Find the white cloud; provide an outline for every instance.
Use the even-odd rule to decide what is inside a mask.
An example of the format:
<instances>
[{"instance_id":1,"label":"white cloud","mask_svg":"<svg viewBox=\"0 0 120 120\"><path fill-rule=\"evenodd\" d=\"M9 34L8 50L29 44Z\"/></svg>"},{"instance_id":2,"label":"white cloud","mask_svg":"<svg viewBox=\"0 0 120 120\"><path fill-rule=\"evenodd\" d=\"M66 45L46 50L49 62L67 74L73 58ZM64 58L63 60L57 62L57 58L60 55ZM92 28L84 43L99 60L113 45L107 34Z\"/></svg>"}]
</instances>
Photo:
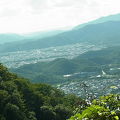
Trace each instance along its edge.
<instances>
[{"instance_id":1,"label":"white cloud","mask_svg":"<svg viewBox=\"0 0 120 120\"><path fill-rule=\"evenodd\" d=\"M62 27L74 26L90 20L92 20L99 17L117 13L120 13L119 0L11 0L2 0L4 1L0 1L0 32L14 32L21 33L28 32L45 30L49 29L53 29L57 28Z\"/></svg>"}]
</instances>

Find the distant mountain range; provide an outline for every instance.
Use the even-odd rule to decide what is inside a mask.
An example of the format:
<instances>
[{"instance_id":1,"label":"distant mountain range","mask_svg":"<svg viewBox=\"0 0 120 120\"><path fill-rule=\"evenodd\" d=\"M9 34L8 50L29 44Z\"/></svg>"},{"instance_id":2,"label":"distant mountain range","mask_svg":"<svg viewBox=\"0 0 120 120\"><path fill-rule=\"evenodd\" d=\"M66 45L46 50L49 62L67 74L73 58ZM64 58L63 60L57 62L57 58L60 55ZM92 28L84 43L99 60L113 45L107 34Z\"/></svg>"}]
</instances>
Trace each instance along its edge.
<instances>
[{"instance_id":1,"label":"distant mountain range","mask_svg":"<svg viewBox=\"0 0 120 120\"><path fill-rule=\"evenodd\" d=\"M22 43L32 41L46 37L48 37L56 35L65 31L61 30L55 30L53 31L48 31L40 32L36 32L24 34L18 34L12 33L4 34L6 33L0 34L0 44L3 44L8 43L6 44L13 42L13 43L16 42L20 43L18 42Z\"/></svg>"},{"instance_id":2,"label":"distant mountain range","mask_svg":"<svg viewBox=\"0 0 120 120\"><path fill-rule=\"evenodd\" d=\"M20 41L26 38L25 37L25 36L20 35L16 34L7 34L3 33L5 34L0 34L0 44L8 43L16 41Z\"/></svg>"},{"instance_id":3,"label":"distant mountain range","mask_svg":"<svg viewBox=\"0 0 120 120\"><path fill-rule=\"evenodd\" d=\"M116 15L112 15L103 17L97 19L84 24L76 26L74 29L77 29L85 27L87 25L92 24L96 24L103 23L109 21L120 21L120 14L114 14Z\"/></svg>"},{"instance_id":4,"label":"distant mountain range","mask_svg":"<svg viewBox=\"0 0 120 120\"><path fill-rule=\"evenodd\" d=\"M81 25L80 25L69 31L55 31L46 33L38 34L40 33L35 33L32 35L27 35L27 38L32 39L30 40L24 38L24 41L20 41L21 40L21 36L19 37L20 39L19 42L12 42L8 44L7 43L0 46L0 52L4 52L19 51L27 50L44 48L51 47L66 45L71 44L79 43L84 42L88 42L93 44L111 46L120 44L120 33L119 35L120 27L120 14L116 14L118 15L107 16L109 17L104 17L88 23ZM9 42L9 39L8 40Z\"/></svg>"}]
</instances>

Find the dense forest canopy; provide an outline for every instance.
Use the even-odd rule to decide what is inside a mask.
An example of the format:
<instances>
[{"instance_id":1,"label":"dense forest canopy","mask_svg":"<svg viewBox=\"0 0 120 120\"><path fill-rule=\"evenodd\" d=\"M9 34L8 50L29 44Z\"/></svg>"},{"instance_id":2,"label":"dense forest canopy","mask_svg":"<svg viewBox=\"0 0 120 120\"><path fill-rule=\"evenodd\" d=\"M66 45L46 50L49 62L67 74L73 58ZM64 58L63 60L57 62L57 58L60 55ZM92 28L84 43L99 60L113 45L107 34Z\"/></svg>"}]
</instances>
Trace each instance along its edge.
<instances>
[{"instance_id":1,"label":"dense forest canopy","mask_svg":"<svg viewBox=\"0 0 120 120\"><path fill-rule=\"evenodd\" d=\"M85 119L91 120L89 119L98 120L105 119L112 120L119 120L120 114L120 95L111 95L100 97L101 98L95 100L89 99L82 100L82 99L72 94L65 95L63 92L49 85L45 84L34 84L23 78L19 78L18 76L14 74L9 72L7 68L0 64L0 120L67 120L65 119L74 120L81 120Z\"/></svg>"},{"instance_id":2,"label":"dense forest canopy","mask_svg":"<svg viewBox=\"0 0 120 120\"><path fill-rule=\"evenodd\" d=\"M17 77L18 76L14 74L9 72L7 68L5 68L1 63L0 68L0 120L64 120L68 119L72 114L73 116L73 110L78 106L78 102L81 105L85 105L85 101L78 97L74 95L66 95L61 91L46 84L33 84L28 81L25 79Z\"/></svg>"}]
</instances>

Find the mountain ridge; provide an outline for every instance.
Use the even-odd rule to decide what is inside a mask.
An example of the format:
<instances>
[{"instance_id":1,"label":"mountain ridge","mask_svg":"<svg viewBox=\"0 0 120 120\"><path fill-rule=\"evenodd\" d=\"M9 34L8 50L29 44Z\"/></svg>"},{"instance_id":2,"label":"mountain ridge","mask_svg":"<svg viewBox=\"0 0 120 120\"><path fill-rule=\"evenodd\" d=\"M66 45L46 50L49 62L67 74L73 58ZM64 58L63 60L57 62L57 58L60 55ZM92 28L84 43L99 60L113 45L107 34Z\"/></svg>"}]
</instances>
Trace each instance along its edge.
<instances>
[{"instance_id":1,"label":"mountain ridge","mask_svg":"<svg viewBox=\"0 0 120 120\"><path fill-rule=\"evenodd\" d=\"M105 44L110 46L115 45L116 45L120 44L119 38L120 38L119 32L120 30L120 21L108 21L108 22L96 24L93 24L85 26L85 27L78 30L72 30L67 32L61 33L59 34L54 36L41 39L35 41L31 41L26 43L13 43L2 45L1 46L0 51L3 52L21 51L24 50L38 49L43 48L52 47L65 45L85 42L88 42L99 45L105 45ZM18 47L15 47L16 46Z\"/></svg>"}]
</instances>

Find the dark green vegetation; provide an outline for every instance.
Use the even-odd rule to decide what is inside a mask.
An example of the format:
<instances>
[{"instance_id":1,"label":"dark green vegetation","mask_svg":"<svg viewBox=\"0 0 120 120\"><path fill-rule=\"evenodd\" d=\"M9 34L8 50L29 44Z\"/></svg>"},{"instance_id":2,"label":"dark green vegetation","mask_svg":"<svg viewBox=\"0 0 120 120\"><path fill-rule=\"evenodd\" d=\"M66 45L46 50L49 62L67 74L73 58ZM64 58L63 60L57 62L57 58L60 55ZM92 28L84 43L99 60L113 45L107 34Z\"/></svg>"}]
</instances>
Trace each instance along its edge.
<instances>
[{"instance_id":1,"label":"dark green vegetation","mask_svg":"<svg viewBox=\"0 0 120 120\"><path fill-rule=\"evenodd\" d=\"M86 119L91 120L89 119L98 120L102 120L100 119L107 120L119 120L120 116L120 95L111 95L100 97L100 99L93 100L93 101L86 99L86 102L80 98L75 96L76 95L66 95L62 92L59 90L54 88L49 85L45 84L33 84L22 78L16 77L18 76L14 74L9 72L3 65L0 65L0 120L67 120L65 119L74 120L81 120Z\"/></svg>"},{"instance_id":2,"label":"dark green vegetation","mask_svg":"<svg viewBox=\"0 0 120 120\"><path fill-rule=\"evenodd\" d=\"M13 69L12 71L19 74L21 76L28 78L33 82L40 82L54 84L58 83L62 83L68 81L68 78L64 78L63 75L78 73L85 72L94 72L95 74L96 75L101 74L102 70L104 70L108 73L112 75L118 75L114 77L120 76L119 75L120 71L119 70L115 71L110 71L111 68L116 68L116 69L120 67L120 62L119 64L120 58L120 47L118 46L116 47L106 48L106 49L95 51L91 51L83 54L75 58L70 60L62 58L49 62L40 62L35 64L31 64L25 65L16 69ZM76 78L80 78L81 78L80 74L78 77L76 76L75 78L75 76L71 78L72 80ZM85 80L87 78L86 76ZM70 76L69 79L70 81Z\"/></svg>"},{"instance_id":3,"label":"dark green vegetation","mask_svg":"<svg viewBox=\"0 0 120 120\"><path fill-rule=\"evenodd\" d=\"M91 22L87 24L83 27L78 26L78 28L73 29L69 31L66 31L62 33L47 37L35 39L34 41L22 42L17 43L17 42L9 44L1 45L0 47L0 51L3 52L20 51L36 49L52 47L59 46L74 44L79 43L86 43L90 42L91 44L98 45L104 45L111 46L120 44L119 37L120 39L120 33L119 35L120 27L120 21L119 17L120 15L115 15L111 17L108 17L108 20L107 17L102 20L102 18L97 20L95 21L97 22Z\"/></svg>"},{"instance_id":4,"label":"dark green vegetation","mask_svg":"<svg viewBox=\"0 0 120 120\"><path fill-rule=\"evenodd\" d=\"M86 106L85 101L74 95L66 95L62 92L61 91L46 84L33 84L24 79L17 77L17 75L10 73L4 66L0 65L0 120L65 120L71 116L72 114L73 116L73 111L78 105L79 102L80 106Z\"/></svg>"},{"instance_id":5,"label":"dark green vegetation","mask_svg":"<svg viewBox=\"0 0 120 120\"><path fill-rule=\"evenodd\" d=\"M54 84L57 83L62 83L66 81L65 77L64 79L63 76L65 74L67 74L74 73L78 67L78 64L73 62L72 61L67 59L61 58L62 59L57 59L51 62L41 62L39 63L26 65L21 67L17 69L13 69L12 71L17 73L22 76L30 79L34 82L42 82Z\"/></svg>"}]
</instances>

